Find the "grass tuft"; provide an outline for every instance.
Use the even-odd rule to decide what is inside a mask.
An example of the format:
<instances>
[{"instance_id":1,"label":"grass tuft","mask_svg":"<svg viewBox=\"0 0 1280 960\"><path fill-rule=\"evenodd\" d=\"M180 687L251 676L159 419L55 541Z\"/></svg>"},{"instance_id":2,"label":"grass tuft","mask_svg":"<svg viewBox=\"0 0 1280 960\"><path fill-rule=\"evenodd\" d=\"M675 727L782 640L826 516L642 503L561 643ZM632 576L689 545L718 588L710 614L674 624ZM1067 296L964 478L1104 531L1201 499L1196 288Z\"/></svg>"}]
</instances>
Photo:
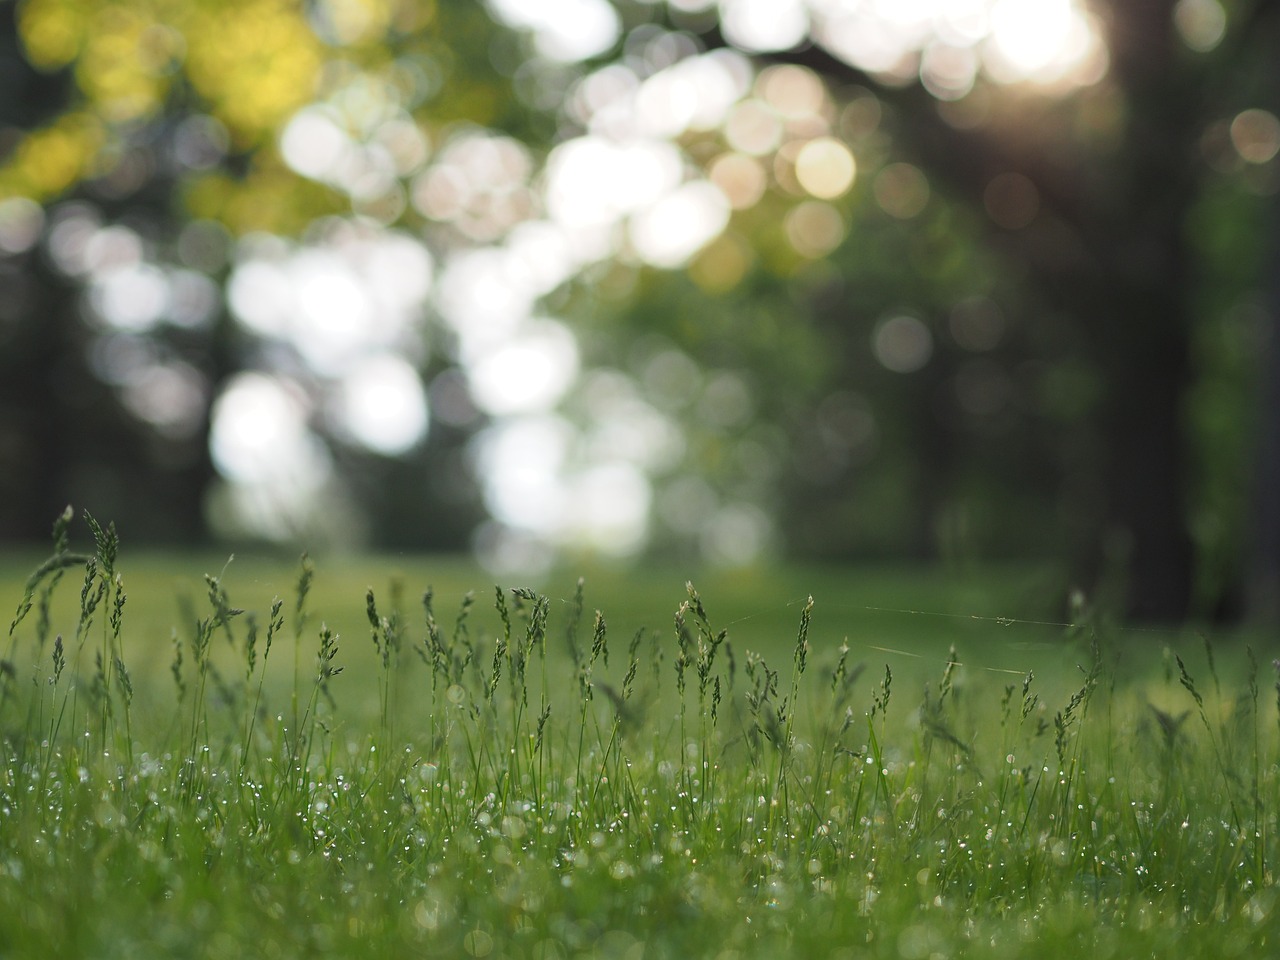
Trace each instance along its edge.
<instances>
[{"instance_id":1,"label":"grass tuft","mask_svg":"<svg viewBox=\"0 0 1280 960\"><path fill-rule=\"evenodd\" d=\"M267 956L992 957L1094 955L1262 956L1272 950L1280 925L1275 879L1280 703L1260 703L1257 655L1202 644L1212 682L1203 690L1181 656L1120 675L1121 645L1098 623L1067 630L1089 643L1089 658L1066 690L1021 669L1003 685L950 650L925 679L887 664L868 681L849 641L825 645L812 596L803 601L785 678L786 644L740 651L691 583L662 631L636 629L621 646L603 611L589 618L582 579L562 606L533 589L495 589L490 626L467 593L443 627L432 588L423 592L420 615L405 616L399 586L346 599L316 589L316 566L304 556L290 599L274 597L264 612L236 607L233 566L205 578L201 602L183 601L171 638L170 686L148 637L132 630L118 535L87 516L93 551L71 553L69 511L54 526L54 551L23 584L0 683L0 952L7 957ZM371 641L348 649L318 607L365 622ZM84 573L66 605L53 600L66 570ZM1073 641L1043 660L1051 681Z\"/></svg>"}]
</instances>

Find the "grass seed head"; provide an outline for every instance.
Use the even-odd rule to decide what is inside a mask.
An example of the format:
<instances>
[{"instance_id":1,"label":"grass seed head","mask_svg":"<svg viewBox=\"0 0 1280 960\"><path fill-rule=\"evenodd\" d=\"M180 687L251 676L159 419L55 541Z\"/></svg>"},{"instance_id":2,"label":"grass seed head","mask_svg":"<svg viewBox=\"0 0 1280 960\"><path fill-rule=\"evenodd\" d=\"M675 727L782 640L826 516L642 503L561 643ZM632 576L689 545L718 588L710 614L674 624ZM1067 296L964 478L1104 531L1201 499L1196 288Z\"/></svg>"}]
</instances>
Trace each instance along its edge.
<instances>
[{"instance_id":1,"label":"grass seed head","mask_svg":"<svg viewBox=\"0 0 1280 960\"><path fill-rule=\"evenodd\" d=\"M814 603L814 598L809 596L805 605L802 610L794 653L794 661L798 674L802 675L806 669L808 650L808 635Z\"/></svg>"},{"instance_id":2,"label":"grass seed head","mask_svg":"<svg viewBox=\"0 0 1280 960\"><path fill-rule=\"evenodd\" d=\"M885 669L885 675L873 697L873 702L870 714L873 718L879 713L882 717L886 712L890 701L892 685L892 672L890 666L886 662Z\"/></svg>"},{"instance_id":3,"label":"grass seed head","mask_svg":"<svg viewBox=\"0 0 1280 960\"><path fill-rule=\"evenodd\" d=\"M1203 697L1197 690L1194 679L1188 671L1185 664L1180 656L1175 655L1175 659L1179 670L1179 678L1182 685L1191 695L1199 708L1203 709Z\"/></svg>"},{"instance_id":4,"label":"grass seed head","mask_svg":"<svg viewBox=\"0 0 1280 960\"><path fill-rule=\"evenodd\" d=\"M62 635L58 634L55 639L52 657L53 673L51 679L51 684L56 686L66 665L66 660Z\"/></svg>"},{"instance_id":5,"label":"grass seed head","mask_svg":"<svg viewBox=\"0 0 1280 960\"><path fill-rule=\"evenodd\" d=\"M257 648L258 626L257 617L253 612L249 612L246 618L245 651L246 657L246 680L252 676L256 665L257 657Z\"/></svg>"}]
</instances>

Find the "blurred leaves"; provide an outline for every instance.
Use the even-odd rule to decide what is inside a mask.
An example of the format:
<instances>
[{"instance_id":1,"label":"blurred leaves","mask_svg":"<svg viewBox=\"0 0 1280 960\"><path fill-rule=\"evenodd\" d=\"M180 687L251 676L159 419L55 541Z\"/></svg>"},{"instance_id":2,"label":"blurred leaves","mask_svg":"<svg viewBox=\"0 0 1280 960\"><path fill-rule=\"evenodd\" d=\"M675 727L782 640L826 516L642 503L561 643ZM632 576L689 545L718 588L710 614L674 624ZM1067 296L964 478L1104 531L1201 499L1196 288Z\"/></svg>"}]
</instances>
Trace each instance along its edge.
<instances>
[{"instance_id":1,"label":"blurred leaves","mask_svg":"<svg viewBox=\"0 0 1280 960\"><path fill-rule=\"evenodd\" d=\"M426 488L449 487L450 543L465 540L467 463L481 459L471 439L502 415L466 393L498 330L513 344L523 324L564 319L576 338L565 366L583 374L553 413L578 432L566 459L608 455L645 466L657 549L685 551L719 537L722 560L769 542L817 556L1028 554L1133 522L1106 502L1117 456L1137 447L1145 390L1167 373L1156 408L1196 456L1135 466L1136 490L1165 474L1201 552L1205 609L1236 579L1245 540L1259 361L1270 307L1259 290L1280 165L1265 81L1269 60L1252 47L1248 4L1232 5L1218 33L1168 9L1113 6L1109 18L1063 6L1074 28L1113 29L1110 74L1090 52L1080 76L1037 88L963 51L920 50L918 69L872 68L814 44L748 57L731 49L711 14L623 0L606 10L623 31L614 47L580 61L548 55L537 29L500 4L382 0L0 0L18 47L0 46L0 138L0 205L0 252L26 292L0 296L0 333L60 376L33 378L10 406L63 404L64 384L90 377L144 410L120 360L198 385L206 430L227 383L247 370L276 378L277 393L298 399L298 427L326 438L342 497L371 501L385 481L405 503ZM345 369L320 370L295 336L270 327L305 310L214 304L185 325L159 307L105 316L101 304L132 305L159 281L200 272L222 285L249 260L311 252L349 227L356 233L396 232L421 249L412 335L375 341L408 357L432 394L432 446L375 469L335 424ZM127 411L116 425L160 472L199 461L192 484L217 483L208 451L181 450ZM18 464L41 444L27 414L0 416L0 457ZM610 404L650 432L647 454L626 453L599 420ZM388 507L367 523L376 538L414 541ZM84 466L44 450L59 483ZM557 165L583 144L589 162L558 180ZM557 191L578 187L588 196L565 218ZM33 317L56 313L57 336L41 341ZM429 526L438 501L425 493L413 530ZM646 176L633 199L614 195Z\"/></svg>"}]
</instances>

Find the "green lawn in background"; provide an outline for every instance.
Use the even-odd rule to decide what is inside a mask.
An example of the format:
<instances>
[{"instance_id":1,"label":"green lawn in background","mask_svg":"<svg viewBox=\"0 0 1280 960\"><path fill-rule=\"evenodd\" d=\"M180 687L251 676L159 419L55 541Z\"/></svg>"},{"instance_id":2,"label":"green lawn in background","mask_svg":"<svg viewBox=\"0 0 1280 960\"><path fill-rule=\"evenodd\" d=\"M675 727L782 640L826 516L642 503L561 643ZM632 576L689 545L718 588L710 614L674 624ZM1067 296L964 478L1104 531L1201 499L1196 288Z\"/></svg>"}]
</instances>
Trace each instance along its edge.
<instances>
[{"instance_id":1,"label":"green lawn in background","mask_svg":"<svg viewBox=\"0 0 1280 960\"><path fill-rule=\"evenodd\" d=\"M299 613L297 558L122 551L99 542L95 570L68 561L43 626L39 596L6 645L0 705L0 957L833 957L1262 956L1275 947L1278 685L1266 639L1117 628L1068 603L1049 568L688 570L599 566L501 586L469 563L445 558L317 558ZM18 608L36 554L0 558L0 615ZM89 626L79 629L85 600L101 593Z\"/></svg>"},{"instance_id":2,"label":"green lawn in background","mask_svg":"<svg viewBox=\"0 0 1280 960\"><path fill-rule=\"evenodd\" d=\"M629 636L642 627L669 634L675 609L686 599L686 583L692 581L704 598L719 628L727 628L736 645L769 653L790 650L802 604L812 594L816 605L811 643L821 652L833 652L846 638L859 660L896 659L908 672L914 659L942 662L952 643L986 667L1023 673L1035 666L1027 651L1054 650L1062 643L1068 603L1062 580L1051 567L1010 565L950 570L924 567L834 567L791 565L730 569L584 564L528 579L496 577L465 558L442 556L320 556L313 559L316 615L342 637L361 644L366 638L365 595L368 588L384 599L398 583L410 622L415 626L422 592L432 589L441 613L452 615L467 592L475 595L474 621L491 634L499 625L493 607L494 588L532 587L551 598L553 620L567 612L581 577L587 614L602 609L614 634ZM168 657L171 635L183 619L185 599L198 608L207 591L205 575L220 576L235 606L265 614L274 596L292 600L300 558L282 555L126 550L119 566L125 579L130 644ZM11 615L21 596L24 581L48 551L0 552L0 615ZM78 606L78 584L66 582L56 604L66 617L73 617Z\"/></svg>"}]
</instances>

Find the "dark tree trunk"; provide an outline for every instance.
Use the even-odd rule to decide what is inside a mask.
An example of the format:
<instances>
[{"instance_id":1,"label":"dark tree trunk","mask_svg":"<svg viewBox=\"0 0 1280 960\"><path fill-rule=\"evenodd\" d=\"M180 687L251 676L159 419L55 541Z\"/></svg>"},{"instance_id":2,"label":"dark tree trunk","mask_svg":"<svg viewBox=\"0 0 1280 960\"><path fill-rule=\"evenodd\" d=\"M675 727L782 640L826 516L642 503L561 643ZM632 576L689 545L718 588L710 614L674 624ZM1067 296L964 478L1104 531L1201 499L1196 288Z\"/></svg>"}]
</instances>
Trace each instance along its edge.
<instances>
[{"instance_id":1,"label":"dark tree trunk","mask_svg":"<svg viewBox=\"0 0 1280 960\"><path fill-rule=\"evenodd\" d=\"M65 477L68 470L67 440L77 428L77 410L66 401L83 397L79 390L97 384L76 361L83 352L75 347L74 291L55 281L37 265L35 253L28 253L4 263L5 302L4 335L0 356L0 541L27 542L47 539L52 522L65 506Z\"/></svg>"},{"instance_id":2,"label":"dark tree trunk","mask_svg":"<svg viewBox=\"0 0 1280 960\"><path fill-rule=\"evenodd\" d=\"M1108 385L1096 426L1104 444L1105 513L1094 551L1078 559L1083 578L1121 576L1129 615L1142 620L1177 620L1188 612L1192 579L1193 553L1187 526L1187 453L1184 429L1184 404L1190 379L1187 306L1182 283L1175 276L1164 291L1157 286L1113 287L1109 303L1092 317L1101 354L1097 359ZM1169 237L1167 253L1172 259L1178 243ZM1093 585L1099 590L1111 586L1105 582Z\"/></svg>"},{"instance_id":3,"label":"dark tree trunk","mask_svg":"<svg viewBox=\"0 0 1280 960\"><path fill-rule=\"evenodd\" d=\"M1256 503L1248 602L1250 617L1262 623L1280 624L1280 205L1272 200L1272 248L1270 252L1272 271L1269 293L1269 327L1266 332L1262 374L1261 407L1255 499Z\"/></svg>"},{"instance_id":4,"label":"dark tree trunk","mask_svg":"<svg viewBox=\"0 0 1280 960\"><path fill-rule=\"evenodd\" d=\"M1254 499L1254 517L1246 589L1249 616L1259 622L1280 625L1280 197L1274 195L1269 198L1269 250L1270 282L1266 291L1269 320L1263 349L1260 394L1260 409ZM1260 0L1259 9L1270 14L1269 20L1259 16L1258 45L1273 51L1280 40L1280 5L1271 0ZM1280 112L1280 62L1274 57L1267 62L1263 83L1267 89L1266 106L1274 112Z\"/></svg>"},{"instance_id":5,"label":"dark tree trunk","mask_svg":"<svg viewBox=\"0 0 1280 960\"><path fill-rule=\"evenodd\" d=\"M1107 454L1105 473L1108 496L1103 543L1119 541L1129 615L1145 620L1179 620L1189 612L1194 556L1188 529L1188 456L1184 406L1190 384L1191 278L1185 235L1190 206L1196 200L1200 122L1194 89L1185 70L1179 69L1172 0L1129 0L1113 6L1110 41L1113 78L1125 92L1130 119L1108 175L1115 193L1094 195L1082 226L1102 255L1100 275L1080 278L1094 292L1098 311L1076 313L1091 329L1108 390L1098 423Z\"/></svg>"}]
</instances>

